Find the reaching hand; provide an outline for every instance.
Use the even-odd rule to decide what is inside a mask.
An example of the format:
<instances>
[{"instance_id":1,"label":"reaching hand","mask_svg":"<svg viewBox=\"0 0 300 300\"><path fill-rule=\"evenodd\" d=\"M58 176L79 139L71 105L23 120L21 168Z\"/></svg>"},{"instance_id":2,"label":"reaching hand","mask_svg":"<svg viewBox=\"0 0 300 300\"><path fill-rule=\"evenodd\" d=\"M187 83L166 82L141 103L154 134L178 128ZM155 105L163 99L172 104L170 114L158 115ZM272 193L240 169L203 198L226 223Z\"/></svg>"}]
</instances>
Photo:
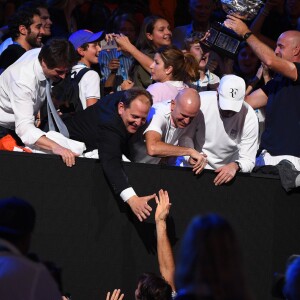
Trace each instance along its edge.
<instances>
[{"instance_id":1,"label":"reaching hand","mask_svg":"<svg viewBox=\"0 0 300 300\"><path fill-rule=\"evenodd\" d=\"M151 195L142 197L137 197L139 196L135 195L128 199L127 202L131 208L133 212L141 222L147 218L152 210L152 208L148 205L148 201L155 198L155 194Z\"/></svg>"},{"instance_id":2,"label":"reaching hand","mask_svg":"<svg viewBox=\"0 0 300 300\"><path fill-rule=\"evenodd\" d=\"M53 153L61 156L63 160L63 162L69 167L73 167L71 166L75 165L75 157L79 155L73 152L69 149L63 147L59 145L57 145L52 151Z\"/></svg>"},{"instance_id":3,"label":"reaching hand","mask_svg":"<svg viewBox=\"0 0 300 300\"><path fill-rule=\"evenodd\" d=\"M227 183L232 180L235 176L238 169L238 167L236 163L234 162L232 162L215 170L216 174L217 172L218 174L214 180L214 183L216 186L225 183Z\"/></svg>"},{"instance_id":4,"label":"reaching hand","mask_svg":"<svg viewBox=\"0 0 300 300\"><path fill-rule=\"evenodd\" d=\"M119 289L115 289L110 297L110 292L107 293L106 300L122 300L124 298L124 294L120 294L121 292L121 290Z\"/></svg>"},{"instance_id":5,"label":"reaching hand","mask_svg":"<svg viewBox=\"0 0 300 300\"><path fill-rule=\"evenodd\" d=\"M189 161L190 165L194 166L193 167L193 172L195 172L195 174L200 174L203 170L205 167L207 163L207 155L201 152L200 154L198 151L194 150L190 156Z\"/></svg>"},{"instance_id":6,"label":"reaching hand","mask_svg":"<svg viewBox=\"0 0 300 300\"><path fill-rule=\"evenodd\" d=\"M155 215L155 221L157 222L161 221L165 221L169 213L169 210L171 206L171 203L169 203L169 199L168 192L161 189L159 192L159 199L156 195L155 198L155 200L157 205Z\"/></svg>"}]
</instances>

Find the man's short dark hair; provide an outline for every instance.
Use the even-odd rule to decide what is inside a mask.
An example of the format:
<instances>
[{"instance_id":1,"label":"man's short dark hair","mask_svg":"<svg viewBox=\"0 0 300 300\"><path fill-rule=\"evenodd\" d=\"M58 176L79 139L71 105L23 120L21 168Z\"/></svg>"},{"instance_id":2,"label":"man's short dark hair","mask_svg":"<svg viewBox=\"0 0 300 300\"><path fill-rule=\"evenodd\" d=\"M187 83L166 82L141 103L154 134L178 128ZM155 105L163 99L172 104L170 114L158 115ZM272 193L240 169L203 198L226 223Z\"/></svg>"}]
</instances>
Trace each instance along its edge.
<instances>
[{"instance_id":1,"label":"man's short dark hair","mask_svg":"<svg viewBox=\"0 0 300 300\"><path fill-rule=\"evenodd\" d=\"M8 23L9 33L12 39L14 40L20 36L19 26L22 25L30 32L30 27L33 23L33 19L35 15L36 15L40 16L40 12L37 8L29 7L27 8L22 10L18 10L17 12L13 14Z\"/></svg>"},{"instance_id":2,"label":"man's short dark hair","mask_svg":"<svg viewBox=\"0 0 300 300\"><path fill-rule=\"evenodd\" d=\"M42 59L49 69L53 69L59 67L65 67L70 69L77 61L76 52L73 45L68 40L64 39L51 39L47 44L43 46L39 54L39 60L41 63Z\"/></svg>"},{"instance_id":3,"label":"man's short dark hair","mask_svg":"<svg viewBox=\"0 0 300 300\"><path fill-rule=\"evenodd\" d=\"M153 273L144 273L139 277L138 284L138 293L136 297L139 300L171 300L172 298L172 289L170 285L161 277Z\"/></svg>"},{"instance_id":4,"label":"man's short dark hair","mask_svg":"<svg viewBox=\"0 0 300 300\"><path fill-rule=\"evenodd\" d=\"M142 95L143 95L148 98L149 102L149 106L152 106L153 102L153 99L151 94L146 90L142 88L136 87L125 91L124 94L124 98L123 96L122 103L124 104L125 108L128 108L133 100Z\"/></svg>"}]
</instances>

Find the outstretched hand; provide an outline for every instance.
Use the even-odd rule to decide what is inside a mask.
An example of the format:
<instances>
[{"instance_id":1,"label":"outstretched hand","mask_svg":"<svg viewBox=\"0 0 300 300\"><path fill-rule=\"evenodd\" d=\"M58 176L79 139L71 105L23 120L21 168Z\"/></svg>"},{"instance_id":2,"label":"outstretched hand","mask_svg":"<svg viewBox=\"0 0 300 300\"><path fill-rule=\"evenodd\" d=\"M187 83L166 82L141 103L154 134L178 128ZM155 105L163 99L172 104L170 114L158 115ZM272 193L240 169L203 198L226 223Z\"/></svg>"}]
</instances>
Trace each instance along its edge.
<instances>
[{"instance_id":1,"label":"outstretched hand","mask_svg":"<svg viewBox=\"0 0 300 300\"><path fill-rule=\"evenodd\" d=\"M120 294L121 292L121 290L119 289L115 289L111 295L110 292L107 293L106 300L122 300L124 298L124 294Z\"/></svg>"},{"instance_id":2,"label":"outstretched hand","mask_svg":"<svg viewBox=\"0 0 300 300\"><path fill-rule=\"evenodd\" d=\"M159 196L158 198L155 194L155 200L157 205L155 213L155 221L157 222L161 221L165 221L169 213L170 208L171 206L171 202L170 204L169 199L168 192L161 189L159 192Z\"/></svg>"},{"instance_id":3,"label":"outstretched hand","mask_svg":"<svg viewBox=\"0 0 300 300\"><path fill-rule=\"evenodd\" d=\"M130 206L133 212L141 222L147 218L150 214L152 210L152 208L148 205L148 201L155 198L155 194L151 195L142 197L139 197L136 195L133 196L127 200L128 205Z\"/></svg>"}]
</instances>

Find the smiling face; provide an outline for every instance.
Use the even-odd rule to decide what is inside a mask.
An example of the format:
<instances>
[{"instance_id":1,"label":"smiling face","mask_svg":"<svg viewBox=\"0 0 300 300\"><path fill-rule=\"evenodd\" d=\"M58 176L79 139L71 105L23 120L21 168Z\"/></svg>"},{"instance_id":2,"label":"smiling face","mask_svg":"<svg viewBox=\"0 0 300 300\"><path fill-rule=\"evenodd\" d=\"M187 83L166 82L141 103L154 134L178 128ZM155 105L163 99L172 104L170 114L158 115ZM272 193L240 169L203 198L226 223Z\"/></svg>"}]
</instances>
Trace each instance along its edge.
<instances>
[{"instance_id":1,"label":"smiling face","mask_svg":"<svg viewBox=\"0 0 300 300\"><path fill-rule=\"evenodd\" d=\"M120 102L118 105L118 112L125 126L127 131L132 134L134 134L141 126L145 124L146 120L150 107L150 103L148 98L144 95L141 95L131 101L130 105L126 108L124 104L125 103Z\"/></svg>"},{"instance_id":2,"label":"smiling face","mask_svg":"<svg viewBox=\"0 0 300 300\"><path fill-rule=\"evenodd\" d=\"M172 76L171 74L172 72L172 66L165 68L165 65L159 53L156 53L154 57L154 61L153 62L150 66L152 79L156 81L157 82L164 82L170 80Z\"/></svg>"},{"instance_id":3,"label":"smiling face","mask_svg":"<svg viewBox=\"0 0 300 300\"><path fill-rule=\"evenodd\" d=\"M171 40L172 34L169 23L165 20L163 19L159 19L155 22L154 26L153 31L152 33L147 33L147 38L152 41L156 48L166 45L170 45L171 44Z\"/></svg>"},{"instance_id":4,"label":"smiling face","mask_svg":"<svg viewBox=\"0 0 300 300\"><path fill-rule=\"evenodd\" d=\"M42 26L42 22L40 16L36 15L35 14L32 20L33 22L27 30L26 28L26 34L25 39L28 44L31 47L29 48L41 47L42 39L43 34L44 36L44 30ZM24 27L26 26L22 25L20 25ZM20 32L22 33L21 29Z\"/></svg>"},{"instance_id":5,"label":"smiling face","mask_svg":"<svg viewBox=\"0 0 300 300\"><path fill-rule=\"evenodd\" d=\"M56 82L60 81L60 80L65 78L66 74L70 71L68 68L64 67L58 67L51 69L47 67L46 63L42 60L41 62L41 66L44 74L46 78L50 79L51 81Z\"/></svg>"},{"instance_id":6,"label":"smiling face","mask_svg":"<svg viewBox=\"0 0 300 300\"><path fill-rule=\"evenodd\" d=\"M172 122L175 128L184 128L188 126L197 115L199 113L200 105L200 97L196 90L189 88L187 88L178 93L176 99L171 101L171 114Z\"/></svg>"},{"instance_id":7,"label":"smiling face","mask_svg":"<svg viewBox=\"0 0 300 300\"><path fill-rule=\"evenodd\" d=\"M98 41L93 43L88 43L88 46L84 48L79 47L77 50L78 52L82 57L79 61L85 64L89 67L93 64L97 64L98 62L98 57L101 50L101 48Z\"/></svg>"},{"instance_id":8,"label":"smiling face","mask_svg":"<svg viewBox=\"0 0 300 300\"><path fill-rule=\"evenodd\" d=\"M275 51L276 56L287 60L291 62L295 62L299 60L300 52L300 36L299 32L293 31L288 31L281 34L278 39L277 44Z\"/></svg>"},{"instance_id":9,"label":"smiling face","mask_svg":"<svg viewBox=\"0 0 300 300\"><path fill-rule=\"evenodd\" d=\"M50 36L51 34L51 28L52 22L50 18L50 15L47 9L45 8L38 8L38 9L40 13L40 17L42 22L42 26L44 30L44 35L46 36Z\"/></svg>"}]
</instances>

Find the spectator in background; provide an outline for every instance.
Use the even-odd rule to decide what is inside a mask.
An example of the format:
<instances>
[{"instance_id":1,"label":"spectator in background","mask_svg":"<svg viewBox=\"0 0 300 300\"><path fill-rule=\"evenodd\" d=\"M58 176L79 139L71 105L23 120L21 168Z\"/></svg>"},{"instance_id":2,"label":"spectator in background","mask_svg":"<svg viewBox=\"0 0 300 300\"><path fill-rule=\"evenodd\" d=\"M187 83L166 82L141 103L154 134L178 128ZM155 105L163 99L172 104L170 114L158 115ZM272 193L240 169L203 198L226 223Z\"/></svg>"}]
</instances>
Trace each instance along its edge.
<instances>
[{"instance_id":1,"label":"spectator in background","mask_svg":"<svg viewBox=\"0 0 300 300\"><path fill-rule=\"evenodd\" d=\"M42 37L44 33L41 20L39 11L34 8L27 8L29 9L24 9L17 12L13 15L8 25L9 27L9 31L13 41L13 44L8 46L8 48L4 50L0 57L0 74L8 67L12 64L21 56L27 51L33 48L41 47L42 41Z\"/></svg>"},{"instance_id":2,"label":"spectator in background","mask_svg":"<svg viewBox=\"0 0 300 300\"><path fill-rule=\"evenodd\" d=\"M153 82L150 76L150 66L153 62L153 59L156 49L162 46L167 46L171 44L171 40L172 34L168 21L158 16L150 16L146 17L141 28L139 36L137 41L136 46L132 45L127 37L121 36L116 36L115 38L122 51L125 51L129 53L135 58L135 62L133 64L129 75L133 82L135 86L146 88Z\"/></svg>"},{"instance_id":3,"label":"spectator in background","mask_svg":"<svg viewBox=\"0 0 300 300\"><path fill-rule=\"evenodd\" d=\"M200 78L196 81L190 83L189 86L196 89L198 92L203 91L212 90L216 90L219 85L220 79L218 76L211 72L209 70L207 67L210 51L205 45L201 43L202 38L200 38L198 34L193 36L185 39L185 43L184 50L190 53L195 57L198 62L199 74Z\"/></svg>"},{"instance_id":4,"label":"spectator in background","mask_svg":"<svg viewBox=\"0 0 300 300\"><path fill-rule=\"evenodd\" d=\"M56 283L44 265L40 263L32 261L26 257L31 243L31 237L35 224L35 212L33 207L26 201L16 198L9 198L0 200L0 288L1 300L48 300L61 300L61 294Z\"/></svg>"},{"instance_id":5,"label":"spectator in background","mask_svg":"<svg viewBox=\"0 0 300 300\"><path fill-rule=\"evenodd\" d=\"M72 67L72 71L74 78L78 75L80 71L86 68L91 68L92 65L98 63L98 57L101 50L100 45L100 38L101 40L104 34L103 31L95 33L87 30L80 30L75 32L69 37L69 41L73 44L74 47L77 52L77 58L78 60L76 65ZM89 71L85 73L78 84L79 88L79 95L83 109L96 103L100 98L100 78L97 72L93 70L89 70Z\"/></svg>"},{"instance_id":6,"label":"spectator in background","mask_svg":"<svg viewBox=\"0 0 300 300\"><path fill-rule=\"evenodd\" d=\"M157 49L154 58L154 62L150 65L151 72L151 76L155 83L149 85L147 89L153 97L153 103L160 102L166 100L174 99L180 90L187 88L189 83L195 81L199 77L198 64L195 58L191 54L187 53L185 54L175 46L164 46Z\"/></svg>"},{"instance_id":7,"label":"spectator in background","mask_svg":"<svg viewBox=\"0 0 300 300\"><path fill-rule=\"evenodd\" d=\"M207 214L209 215L198 216L193 219L189 225L181 242L180 252L176 263L175 282L177 291L177 295L176 299L181 300L186 299L217 300L246 300L250 299L246 285L242 266L240 250L236 236L230 224L223 218L215 214Z\"/></svg>"},{"instance_id":8,"label":"spectator in background","mask_svg":"<svg viewBox=\"0 0 300 300\"><path fill-rule=\"evenodd\" d=\"M173 32L173 38L172 40L174 45L175 45L180 49L184 49L184 42L185 38L191 37L192 34L196 32L204 34L210 29L210 24L214 8L215 8L214 0L189 0L189 10L192 20L190 24L182 26L176 27Z\"/></svg>"},{"instance_id":9,"label":"spectator in background","mask_svg":"<svg viewBox=\"0 0 300 300\"><path fill-rule=\"evenodd\" d=\"M52 30L52 36L55 37L68 38L70 34L80 29L77 25L77 19L81 16L75 16L75 8L85 2L85 0L47 0L52 21L53 21Z\"/></svg>"},{"instance_id":10,"label":"spectator in background","mask_svg":"<svg viewBox=\"0 0 300 300\"><path fill-rule=\"evenodd\" d=\"M26 2L21 6L19 7L18 12L20 12L24 10L36 9L39 11L40 19L41 17L43 36L43 40L51 35L51 27L52 23L48 10L48 6L41 0L37 0L33 1L30 1ZM10 45L14 43L11 37L8 37L4 42L0 44L0 56L4 50Z\"/></svg>"},{"instance_id":11,"label":"spectator in background","mask_svg":"<svg viewBox=\"0 0 300 300\"><path fill-rule=\"evenodd\" d=\"M108 94L108 93L122 90L121 86L124 81L124 86L129 79L128 73L133 61L133 57L127 52L116 49L112 49L108 51L101 51L99 57L99 61L102 78L102 80L104 87L104 94ZM134 45L136 41L138 34L138 25L132 15L126 14L122 14L116 16L114 20L111 32L122 34L128 37L129 41ZM130 84L129 87L133 87Z\"/></svg>"}]
</instances>

